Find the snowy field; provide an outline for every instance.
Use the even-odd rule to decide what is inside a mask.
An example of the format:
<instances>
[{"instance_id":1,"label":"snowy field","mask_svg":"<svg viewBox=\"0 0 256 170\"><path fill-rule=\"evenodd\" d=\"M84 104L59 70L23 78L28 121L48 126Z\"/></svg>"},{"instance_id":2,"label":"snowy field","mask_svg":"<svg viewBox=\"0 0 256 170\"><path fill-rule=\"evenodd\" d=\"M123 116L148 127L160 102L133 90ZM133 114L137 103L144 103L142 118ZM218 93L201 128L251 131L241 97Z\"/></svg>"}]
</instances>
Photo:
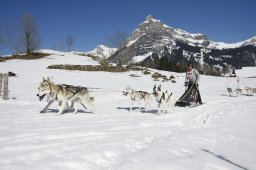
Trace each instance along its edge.
<instances>
[{"instance_id":1,"label":"snowy field","mask_svg":"<svg viewBox=\"0 0 256 170\"><path fill-rule=\"evenodd\" d=\"M229 97L226 91L227 87L237 87L236 78L230 78L206 76L201 76L200 89L204 105L192 108L173 107L167 115L161 116L157 114L156 102L152 99L152 108L146 112L141 112L137 107L129 113L130 99L122 95L122 91L129 85L136 89L151 92L154 84L161 84L162 88L173 92L176 99L184 92L184 74L165 72L160 73L170 76L172 73L176 78L177 83L165 82L154 82L150 75L144 75L140 72L112 73L104 72L89 72L54 70L45 69L48 65L57 64L98 64L89 58L68 53L48 51L55 54L43 59L33 60L13 60L0 63L0 72L12 71L18 75L9 79L10 100L4 101L0 98L0 170L7 170L146 170L237 170L256 169L256 96L249 96ZM38 87L44 76L49 76L57 84L70 84L101 89L92 89L91 95L96 98L94 113L87 111L80 107L78 114L67 113L57 117L57 104L52 105L47 113L43 114L38 112L46 105L46 100L40 102L36 96ZM256 78L247 78L256 76L256 67L239 70L241 87L256 87ZM132 73L140 75L142 77L129 77Z\"/></svg>"}]
</instances>

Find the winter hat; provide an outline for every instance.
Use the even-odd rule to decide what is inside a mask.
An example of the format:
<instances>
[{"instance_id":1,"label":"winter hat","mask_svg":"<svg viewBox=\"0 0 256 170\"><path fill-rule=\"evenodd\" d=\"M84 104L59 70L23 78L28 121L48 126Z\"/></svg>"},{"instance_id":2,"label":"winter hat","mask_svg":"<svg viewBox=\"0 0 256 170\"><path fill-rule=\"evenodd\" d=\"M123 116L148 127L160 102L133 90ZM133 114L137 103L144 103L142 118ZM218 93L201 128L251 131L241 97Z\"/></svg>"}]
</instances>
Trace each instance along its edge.
<instances>
[{"instance_id":1,"label":"winter hat","mask_svg":"<svg viewBox=\"0 0 256 170\"><path fill-rule=\"evenodd\" d=\"M189 64L186 66L191 67L193 68L193 64L192 63L188 63Z\"/></svg>"}]
</instances>

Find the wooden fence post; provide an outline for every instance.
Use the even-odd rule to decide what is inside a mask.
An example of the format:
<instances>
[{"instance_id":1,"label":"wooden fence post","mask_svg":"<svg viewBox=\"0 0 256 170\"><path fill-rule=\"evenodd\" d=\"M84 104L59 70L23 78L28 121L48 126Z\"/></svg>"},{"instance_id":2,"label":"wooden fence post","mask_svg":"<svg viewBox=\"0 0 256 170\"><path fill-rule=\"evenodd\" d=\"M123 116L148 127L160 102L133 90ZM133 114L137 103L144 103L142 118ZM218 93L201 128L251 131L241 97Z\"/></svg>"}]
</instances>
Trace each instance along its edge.
<instances>
[{"instance_id":1,"label":"wooden fence post","mask_svg":"<svg viewBox=\"0 0 256 170\"><path fill-rule=\"evenodd\" d=\"M4 74L0 73L0 96L2 96L2 91L3 79L3 75Z\"/></svg>"},{"instance_id":2,"label":"wooden fence post","mask_svg":"<svg viewBox=\"0 0 256 170\"><path fill-rule=\"evenodd\" d=\"M9 99L8 96L9 91L8 88L8 80L9 76L8 78L8 73L4 73L3 76L3 98L4 100L8 100Z\"/></svg>"}]
</instances>

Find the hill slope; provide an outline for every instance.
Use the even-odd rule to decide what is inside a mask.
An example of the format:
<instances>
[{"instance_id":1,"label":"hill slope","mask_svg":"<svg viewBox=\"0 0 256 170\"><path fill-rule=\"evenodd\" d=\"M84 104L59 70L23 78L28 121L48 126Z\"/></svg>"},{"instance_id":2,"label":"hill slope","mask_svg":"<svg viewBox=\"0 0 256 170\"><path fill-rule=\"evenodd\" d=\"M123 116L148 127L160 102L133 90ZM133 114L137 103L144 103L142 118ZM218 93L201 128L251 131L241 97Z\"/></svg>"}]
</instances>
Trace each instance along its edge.
<instances>
[{"instance_id":1,"label":"hill slope","mask_svg":"<svg viewBox=\"0 0 256 170\"><path fill-rule=\"evenodd\" d=\"M158 116L156 108L156 102L152 98L152 108L147 112L141 112L136 108L131 112L127 111L130 106L130 99L122 95L122 91L129 84L136 89L151 92L155 83L149 75L145 76L140 71L121 73L91 72L47 70L47 66L53 64L98 64L87 57L52 51L46 51L53 54L46 58L35 60L13 60L0 63L0 72L12 71L18 75L9 79L10 100L4 101L0 98L0 167L4 170L18 169L35 170L49 169L60 170L86 170L112 169L125 170L138 169L142 170L155 169L161 170L178 169L189 169L193 170L204 169L216 170L221 169L256 169L255 160L256 137L255 133L256 129L255 121L256 117L256 96L227 97L226 87L232 86L236 88L236 78L202 76L200 84L202 99L207 103L201 106L193 108L181 108L177 107L171 108L169 114L162 116ZM43 115L38 112L46 105L46 101L39 102L36 96L38 86L42 80L42 76L50 76L54 82L61 84L70 84L90 87L91 93L96 98L94 113L85 110L81 107L78 114L67 113L57 117L57 104L52 105L50 110ZM168 75L173 74L176 78L177 83L163 82L158 82L163 88L173 92L176 99L184 92L184 74L159 71L163 74ZM242 86L256 86L254 78L246 78L249 72L250 77L255 76L255 68L247 69L247 73L240 70L241 77L240 81ZM129 74L136 74L142 77L130 77Z\"/></svg>"}]
</instances>

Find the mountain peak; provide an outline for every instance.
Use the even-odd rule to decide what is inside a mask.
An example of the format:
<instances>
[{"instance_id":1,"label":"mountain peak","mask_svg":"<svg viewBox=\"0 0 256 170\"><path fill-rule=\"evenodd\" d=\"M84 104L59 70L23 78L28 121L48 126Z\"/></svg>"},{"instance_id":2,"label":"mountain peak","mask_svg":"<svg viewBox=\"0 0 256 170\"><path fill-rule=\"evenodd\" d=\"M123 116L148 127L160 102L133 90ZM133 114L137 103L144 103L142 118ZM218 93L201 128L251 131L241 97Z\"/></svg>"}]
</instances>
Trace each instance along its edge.
<instances>
[{"instance_id":1,"label":"mountain peak","mask_svg":"<svg viewBox=\"0 0 256 170\"><path fill-rule=\"evenodd\" d=\"M160 20L157 20L152 17L152 15L148 15L146 18L146 21L144 22L160 22Z\"/></svg>"},{"instance_id":2,"label":"mountain peak","mask_svg":"<svg viewBox=\"0 0 256 170\"><path fill-rule=\"evenodd\" d=\"M195 34L179 29L175 29L162 23L161 21L154 18L150 15L148 15L145 21L139 25L137 29L135 29L127 44L128 47L133 44L139 39L143 37L148 36L154 42L154 38L159 40L163 38L167 41L164 42L177 41L182 42L188 44L190 44L194 46L199 46L204 47L208 45L209 43L208 37L205 35L197 33ZM162 44L166 46L166 43Z\"/></svg>"},{"instance_id":3,"label":"mountain peak","mask_svg":"<svg viewBox=\"0 0 256 170\"><path fill-rule=\"evenodd\" d=\"M110 57L110 60L114 62L121 58L123 63L139 63L146 66L160 68L160 63L170 63L164 66L169 70L171 62L180 63L184 61L192 61L199 64L203 67L204 63L206 63L205 69L209 71L208 66L224 67L224 63L232 63L236 68L240 68L242 66L251 66L254 61L252 58L255 54L254 50L256 42L256 38L254 37L245 41L233 44L229 44L218 42L214 42L208 39L206 35L199 33L191 33L181 29L171 27L155 19L150 15L148 15L145 21L140 24L133 32L131 36L128 40L126 46L119 50ZM251 45L255 45L252 48Z\"/></svg>"},{"instance_id":4,"label":"mountain peak","mask_svg":"<svg viewBox=\"0 0 256 170\"><path fill-rule=\"evenodd\" d=\"M97 45L97 47L93 50L86 53L92 55L99 57L99 58L103 58L105 59L112 55L117 49L115 48L111 48L107 47L104 45Z\"/></svg>"},{"instance_id":5,"label":"mountain peak","mask_svg":"<svg viewBox=\"0 0 256 170\"><path fill-rule=\"evenodd\" d=\"M146 18L147 21L148 19L148 21L153 19L154 18L150 15L149 14Z\"/></svg>"}]
</instances>

